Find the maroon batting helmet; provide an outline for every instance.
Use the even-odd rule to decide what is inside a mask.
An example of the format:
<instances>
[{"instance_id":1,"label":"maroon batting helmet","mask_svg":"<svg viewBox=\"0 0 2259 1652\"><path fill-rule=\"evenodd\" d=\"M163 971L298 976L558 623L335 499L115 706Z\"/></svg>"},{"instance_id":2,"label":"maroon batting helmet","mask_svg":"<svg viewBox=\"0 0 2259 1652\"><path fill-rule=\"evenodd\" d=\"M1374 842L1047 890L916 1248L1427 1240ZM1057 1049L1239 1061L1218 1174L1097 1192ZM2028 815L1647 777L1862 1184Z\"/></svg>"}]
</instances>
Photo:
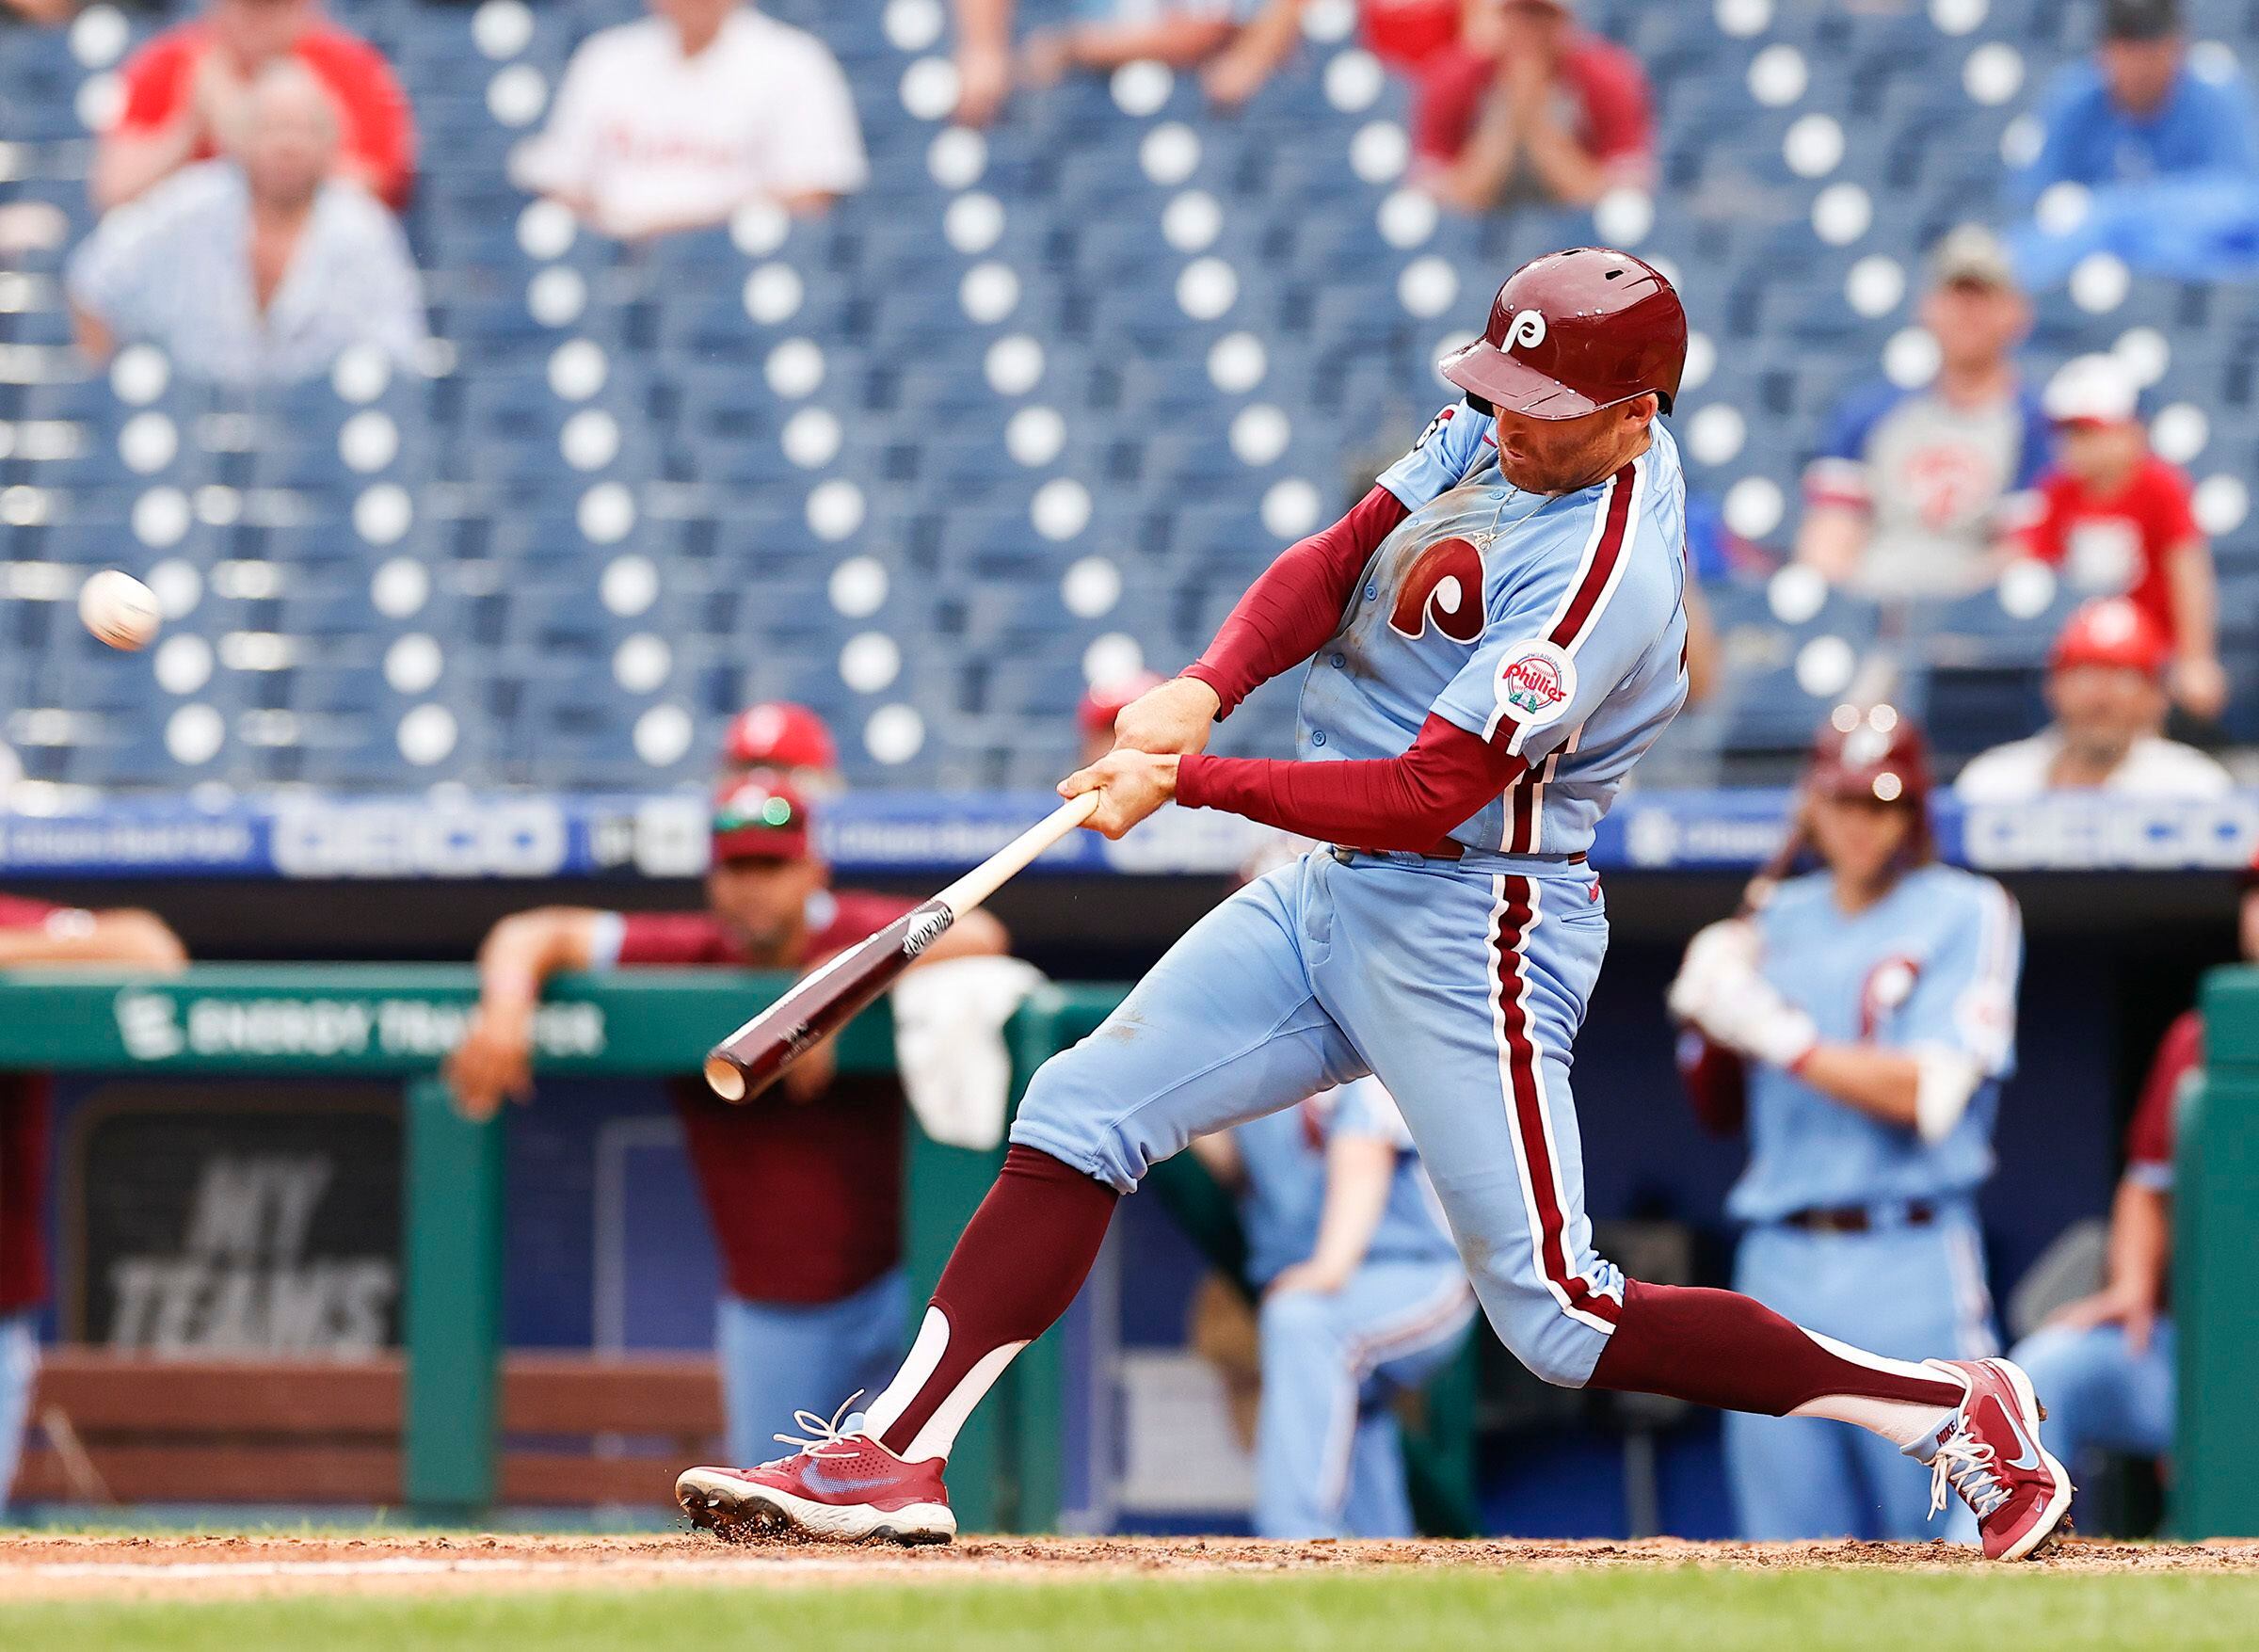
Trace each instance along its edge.
<instances>
[{"instance_id":1,"label":"maroon batting helmet","mask_svg":"<svg viewBox=\"0 0 2259 1652\"><path fill-rule=\"evenodd\" d=\"M1625 252L1602 248L1578 248L1540 257L1511 275L1495 297L1484 337L1446 357L1439 365L1443 376L1475 400L1543 420L1577 418L1653 392L1667 413L1680 386L1688 347L1688 326L1682 303L1670 281L1651 265Z\"/></svg>"},{"instance_id":2,"label":"maroon batting helmet","mask_svg":"<svg viewBox=\"0 0 2259 1652\"><path fill-rule=\"evenodd\" d=\"M1913 720L1886 703L1864 709L1848 704L1836 707L1816 735L1806 776L1806 786L1817 794L1845 799L1925 804L1934 783L1926 740Z\"/></svg>"}]
</instances>

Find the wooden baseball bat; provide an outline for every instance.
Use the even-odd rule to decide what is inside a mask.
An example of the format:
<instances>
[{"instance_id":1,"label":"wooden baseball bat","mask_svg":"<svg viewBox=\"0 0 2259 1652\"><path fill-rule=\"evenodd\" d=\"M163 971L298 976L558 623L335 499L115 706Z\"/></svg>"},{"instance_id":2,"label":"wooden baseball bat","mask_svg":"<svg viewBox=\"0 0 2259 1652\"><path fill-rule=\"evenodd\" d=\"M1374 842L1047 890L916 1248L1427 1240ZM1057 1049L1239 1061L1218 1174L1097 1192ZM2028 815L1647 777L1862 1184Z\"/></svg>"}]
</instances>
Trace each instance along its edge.
<instances>
[{"instance_id":1,"label":"wooden baseball bat","mask_svg":"<svg viewBox=\"0 0 2259 1652\"><path fill-rule=\"evenodd\" d=\"M956 921L984 903L994 891L1088 818L1098 806L1099 794L1094 791L1072 798L925 903L801 979L781 998L714 1048L705 1059L703 1073L713 1092L727 1101L743 1103L757 1096L802 1054L839 1029L869 1004Z\"/></svg>"},{"instance_id":2,"label":"wooden baseball bat","mask_svg":"<svg viewBox=\"0 0 2259 1652\"><path fill-rule=\"evenodd\" d=\"M1747 918L1764 909L1780 884L1793 869L1797 860L1808 846L1801 797L1799 805L1782 842L1746 886L1736 917Z\"/></svg>"}]
</instances>

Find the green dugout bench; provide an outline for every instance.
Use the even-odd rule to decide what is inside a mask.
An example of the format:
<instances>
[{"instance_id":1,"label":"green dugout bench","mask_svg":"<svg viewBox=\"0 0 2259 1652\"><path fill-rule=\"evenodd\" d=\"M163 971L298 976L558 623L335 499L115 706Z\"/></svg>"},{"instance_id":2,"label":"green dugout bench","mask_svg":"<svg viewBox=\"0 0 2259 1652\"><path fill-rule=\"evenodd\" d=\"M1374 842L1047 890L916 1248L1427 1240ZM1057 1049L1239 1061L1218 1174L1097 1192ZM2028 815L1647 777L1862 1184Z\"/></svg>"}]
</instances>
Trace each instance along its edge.
<instances>
[{"instance_id":1,"label":"green dugout bench","mask_svg":"<svg viewBox=\"0 0 2259 1652\"><path fill-rule=\"evenodd\" d=\"M427 1519L472 1518L500 1498L505 1391L511 1416L549 1416L569 1405L571 1373L514 1357L506 1388L501 1341L506 1115L474 1124L456 1114L438 1066L459 1037L477 991L468 966L201 965L171 977L54 970L0 973L0 1069L168 1078L398 1080L404 1089L403 1358L379 1371L326 1373L363 1424L396 1414L398 1483L396 1500ZM788 977L708 970L638 969L553 981L536 1019L537 1073L564 1077L672 1077L695 1072L711 1044L780 992ZM952 1495L968 1530L1040 1531L1056 1527L1061 1505L1063 1385L1056 1339L1048 1337L1022 1355L962 1435L952 1458ZM906 1165L905 1252L916 1299L921 1303L1002 1156L942 1147L912 1130ZM1430 1427L1414 1451L1414 1477L1434 1526L1463 1531L1471 1517L1472 1357L1430 1395ZM1014 1101L1042 1060L1090 1033L1119 1000L1121 987L1046 985L1007 1029L1014 1059ZM147 1410L97 1351L84 1351L72 1380L94 1411L151 1435L194 1418L201 1403L189 1371L161 1415ZM1188 1156L1156 1177L1157 1191L1226 1274L1235 1274L1228 1203ZM838 1060L849 1072L888 1069L895 1054L884 1000L841 1034ZM643 1377L654 1393L681 1391L682 1374L657 1361ZM596 1413L632 1411L631 1391L616 1374ZM381 1489L390 1483L390 1454L354 1480ZM234 1378L210 1370L200 1391L224 1394ZM240 1392L238 1410L254 1413L275 1401ZM289 1386L267 1372L268 1397Z\"/></svg>"}]
</instances>

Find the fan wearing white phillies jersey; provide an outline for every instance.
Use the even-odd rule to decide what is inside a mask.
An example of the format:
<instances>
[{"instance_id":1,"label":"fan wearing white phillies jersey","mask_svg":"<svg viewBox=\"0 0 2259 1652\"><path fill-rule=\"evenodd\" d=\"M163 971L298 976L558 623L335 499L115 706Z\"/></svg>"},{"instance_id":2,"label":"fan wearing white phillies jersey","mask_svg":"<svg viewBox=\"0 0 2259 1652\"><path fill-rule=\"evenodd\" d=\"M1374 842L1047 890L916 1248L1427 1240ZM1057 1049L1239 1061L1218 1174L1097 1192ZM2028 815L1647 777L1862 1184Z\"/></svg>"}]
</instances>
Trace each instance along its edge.
<instances>
[{"instance_id":1,"label":"fan wearing white phillies jersey","mask_svg":"<svg viewBox=\"0 0 2259 1652\"><path fill-rule=\"evenodd\" d=\"M1711 925L1696 937L1670 993L1671 1009L1688 1027L1680 1062L1705 1122L1723 1132L1746 1124L1751 1158L1727 1204L1741 1232L1734 1285L1812 1330L1904 1359L1940 1349L1979 1359L1996 1349L1974 1195L1991 1174L1999 1085L2011 1067L2022 934L2013 902L1993 878L1934 862L1928 810L1931 766L1916 727L1892 706L1839 707L1822 728L1804 778L1801 820L1821 869L1781 884L1754 915ZM1726 1464L1745 1538L1920 1538L1934 1512L1884 1441L1810 1419L1732 1415L1725 1421Z\"/></svg>"},{"instance_id":2,"label":"fan wearing white phillies jersey","mask_svg":"<svg viewBox=\"0 0 2259 1652\"><path fill-rule=\"evenodd\" d=\"M1548 1382L1670 1395L1726 1408L1830 1418L1883 1435L1974 1506L1989 1555L2023 1559L2054 1533L2069 1508L2069 1482L2037 1446L2038 1399L2007 1362L1885 1359L1810 1333L1744 1295L1632 1282L1592 1248L1569 1057L1606 946L1608 917L1583 852L1622 781L1685 697L1683 483L1674 444L1656 422L1679 389L1688 329L1676 291L1654 267L1612 249L1578 249L1534 260L1498 290L1484 336L1443 363L1496 440L1470 476L1415 510L1381 487L1334 529L1287 550L1249 589L1200 662L1121 712L1113 752L1060 783L1063 795L1098 794L1090 828L1118 838L1166 803L1222 809L1328 844L1250 883L1192 927L1091 1038L1049 1060L1030 1083L998 1180L958 1242L903 1369L858 1419L844 1405L793 1455L753 1468L689 1469L677 1496L697 1523L939 1542L955 1532L941 1471L959 1427L1015 1355L1065 1310L1096 1258L1119 1195L1186 1143L1371 1073L1398 1100L1490 1323L1514 1355ZM1226 759L1205 752L1210 728L1261 682L1307 663L1294 760Z\"/></svg>"}]
</instances>

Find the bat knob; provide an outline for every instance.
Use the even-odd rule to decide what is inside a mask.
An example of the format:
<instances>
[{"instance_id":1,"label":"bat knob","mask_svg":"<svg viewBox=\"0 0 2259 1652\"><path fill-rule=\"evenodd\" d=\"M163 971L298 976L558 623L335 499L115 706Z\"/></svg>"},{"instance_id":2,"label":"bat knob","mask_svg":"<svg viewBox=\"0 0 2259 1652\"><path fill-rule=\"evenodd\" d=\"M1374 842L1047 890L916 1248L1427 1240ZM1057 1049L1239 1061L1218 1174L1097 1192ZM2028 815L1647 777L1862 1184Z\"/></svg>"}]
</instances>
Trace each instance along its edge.
<instances>
[{"instance_id":1,"label":"bat knob","mask_svg":"<svg viewBox=\"0 0 2259 1652\"><path fill-rule=\"evenodd\" d=\"M708 1056L702 1072L709 1086L717 1097L729 1102L742 1102L746 1099L748 1091L746 1076L737 1064L725 1056L718 1053Z\"/></svg>"}]
</instances>

